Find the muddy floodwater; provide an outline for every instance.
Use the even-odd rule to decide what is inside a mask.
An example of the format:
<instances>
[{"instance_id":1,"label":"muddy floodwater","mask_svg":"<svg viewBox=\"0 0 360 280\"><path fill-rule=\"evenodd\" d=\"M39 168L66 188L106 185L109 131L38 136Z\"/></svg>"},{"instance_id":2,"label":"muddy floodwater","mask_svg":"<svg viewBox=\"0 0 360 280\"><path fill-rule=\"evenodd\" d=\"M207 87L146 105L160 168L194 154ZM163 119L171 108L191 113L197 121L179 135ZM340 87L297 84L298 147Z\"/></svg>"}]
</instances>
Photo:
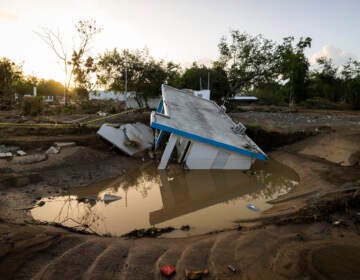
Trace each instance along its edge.
<instances>
[{"instance_id":1,"label":"muddy floodwater","mask_svg":"<svg viewBox=\"0 0 360 280\"><path fill-rule=\"evenodd\" d=\"M50 197L42 199L46 203L41 207L36 207L31 211L32 215L36 220L59 223L68 227L73 227L100 234L109 234L117 237L136 229L154 227L161 228L170 226L179 229L161 236L166 237L181 237L200 234L232 227L235 220L256 218L272 206L267 202L288 192L299 182L299 178L295 171L284 165L273 160L269 160L265 162L257 161L249 171L203 170L195 170L187 171L176 165L170 165L166 171L157 170L155 163L149 163L139 170L125 175L119 178L111 179L84 187L78 187L70 188L67 196ZM189 224L190 230L184 231L179 228ZM108 197L115 201L106 201ZM256 206L251 209L250 205Z\"/></svg>"}]
</instances>

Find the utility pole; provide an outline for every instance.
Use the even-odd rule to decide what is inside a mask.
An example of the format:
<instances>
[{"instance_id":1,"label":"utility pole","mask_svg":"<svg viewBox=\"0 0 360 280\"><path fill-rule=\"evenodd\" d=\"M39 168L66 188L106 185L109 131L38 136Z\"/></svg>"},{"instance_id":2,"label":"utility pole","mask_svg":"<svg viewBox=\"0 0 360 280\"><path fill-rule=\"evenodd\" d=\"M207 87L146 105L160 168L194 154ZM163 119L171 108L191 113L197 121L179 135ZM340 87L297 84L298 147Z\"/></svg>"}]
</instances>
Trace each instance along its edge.
<instances>
[{"instance_id":1,"label":"utility pole","mask_svg":"<svg viewBox=\"0 0 360 280\"><path fill-rule=\"evenodd\" d=\"M125 98L127 94L127 81L128 83L127 78L127 60L125 56Z\"/></svg>"},{"instance_id":2,"label":"utility pole","mask_svg":"<svg viewBox=\"0 0 360 280\"><path fill-rule=\"evenodd\" d=\"M208 78L207 85L207 89L210 90L210 71L208 71Z\"/></svg>"}]
</instances>

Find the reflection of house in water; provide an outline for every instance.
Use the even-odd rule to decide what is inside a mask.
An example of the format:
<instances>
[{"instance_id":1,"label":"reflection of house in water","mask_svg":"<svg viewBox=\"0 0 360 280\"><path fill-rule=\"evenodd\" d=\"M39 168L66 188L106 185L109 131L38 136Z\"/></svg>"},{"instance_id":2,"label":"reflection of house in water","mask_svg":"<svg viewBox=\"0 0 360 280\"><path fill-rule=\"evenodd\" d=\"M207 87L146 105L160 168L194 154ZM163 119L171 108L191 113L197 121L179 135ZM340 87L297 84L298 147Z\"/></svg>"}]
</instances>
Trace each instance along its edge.
<instances>
[{"instance_id":1,"label":"reflection of house in water","mask_svg":"<svg viewBox=\"0 0 360 280\"><path fill-rule=\"evenodd\" d=\"M165 172L161 172L160 176L162 184L160 188L163 204L163 208L159 210L150 213L150 224L153 225L161 223L167 220L211 206L241 196L260 190L265 186L257 185L257 181L252 177L240 172L233 171L209 170L202 170L200 171L189 171L183 173L179 176L169 179Z\"/></svg>"},{"instance_id":2,"label":"reflection of house in water","mask_svg":"<svg viewBox=\"0 0 360 280\"><path fill-rule=\"evenodd\" d=\"M278 192L290 190L299 180L298 175L290 168L277 162L271 161L265 164L260 162L254 166L253 171L249 174L237 171L225 170L196 170L179 172L178 176L170 177L166 171L160 171L161 184L160 189L163 205L162 209L150 213L150 224L154 225L210 206L237 198L246 195L250 195L253 199L260 196L266 199L271 199L273 194Z\"/></svg>"}]
</instances>

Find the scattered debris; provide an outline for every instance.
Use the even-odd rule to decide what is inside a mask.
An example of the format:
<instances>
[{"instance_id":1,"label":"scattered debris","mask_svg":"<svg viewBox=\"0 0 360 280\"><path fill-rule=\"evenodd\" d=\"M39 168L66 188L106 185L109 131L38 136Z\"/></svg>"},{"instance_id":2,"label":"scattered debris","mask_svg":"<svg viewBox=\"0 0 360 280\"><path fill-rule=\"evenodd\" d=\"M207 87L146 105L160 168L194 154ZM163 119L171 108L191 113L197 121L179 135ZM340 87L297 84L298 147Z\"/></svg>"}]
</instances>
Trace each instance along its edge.
<instances>
[{"instance_id":1,"label":"scattered debris","mask_svg":"<svg viewBox=\"0 0 360 280\"><path fill-rule=\"evenodd\" d=\"M149 150L148 153L148 155L150 159L154 159L155 157L154 152L151 150Z\"/></svg>"},{"instance_id":2,"label":"scattered debris","mask_svg":"<svg viewBox=\"0 0 360 280\"><path fill-rule=\"evenodd\" d=\"M344 220L338 219L340 220L335 220L332 224L335 226L346 226L346 222L345 224Z\"/></svg>"},{"instance_id":3,"label":"scattered debris","mask_svg":"<svg viewBox=\"0 0 360 280\"><path fill-rule=\"evenodd\" d=\"M164 276L169 277L176 273L176 271L174 267L170 264L167 264L162 267L161 267L160 271Z\"/></svg>"},{"instance_id":4,"label":"scattered debris","mask_svg":"<svg viewBox=\"0 0 360 280\"><path fill-rule=\"evenodd\" d=\"M44 206L45 205L45 201L40 201L37 205L40 207Z\"/></svg>"},{"instance_id":5,"label":"scattered debris","mask_svg":"<svg viewBox=\"0 0 360 280\"><path fill-rule=\"evenodd\" d=\"M46 154L58 154L60 151L60 149L54 146L51 146L46 152Z\"/></svg>"},{"instance_id":6,"label":"scattered debris","mask_svg":"<svg viewBox=\"0 0 360 280\"><path fill-rule=\"evenodd\" d=\"M74 142L55 142L54 145L58 148L63 148L76 146L76 143Z\"/></svg>"},{"instance_id":7,"label":"scattered debris","mask_svg":"<svg viewBox=\"0 0 360 280\"><path fill-rule=\"evenodd\" d=\"M0 152L0 158L11 158L13 156L11 152Z\"/></svg>"},{"instance_id":8,"label":"scattered debris","mask_svg":"<svg viewBox=\"0 0 360 280\"><path fill-rule=\"evenodd\" d=\"M237 271L237 270L233 265L229 265L227 266L230 271L234 273L238 272Z\"/></svg>"},{"instance_id":9,"label":"scattered debris","mask_svg":"<svg viewBox=\"0 0 360 280\"><path fill-rule=\"evenodd\" d=\"M16 152L18 156L25 156L27 153L22 150L19 150Z\"/></svg>"},{"instance_id":10,"label":"scattered debris","mask_svg":"<svg viewBox=\"0 0 360 280\"><path fill-rule=\"evenodd\" d=\"M153 132L151 128L141 123L136 123L132 124L127 124L123 125L118 128L112 126L107 124L102 125L97 133L102 137L117 147L127 154L131 156L142 151L152 148L154 140Z\"/></svg>"},{"instance_id":11,"label":"scattered debris","mask_svg":"<svg viewBox=\"0 0 360 280\"><path fill-rule=\"evenodd\" d=\"M151 227L153 228L145 229L136 229L126 234L122 235L122 237L131 238L154 237L157 237L164 233L168 233L173 231L176 229L172 227L161 228Z\"/></svg>"},{"instance_id":12,"label":"scattered debris","mask_svg":"<svg viewBox=\"0 0 360 280\"><path fill-rule=\"evenodd\" d=\"M11 158L13 155L12 151L7 147L4 145L0 145L0 159L3 158Z\"/></svg>"},{"instance_id":13,"label":"scattered debris","mask_svg":"<svg viewBox=\"0 0 360 280\"><path fill-rule=\"evenodd\" d=\"M42 153L40 154L27 155L20 157L14 158L13 161L14 163L21 164L31 164L43 161L47 159L47 155Z\"/></svg>"},{"instance_id":14,"label":"scattered debris","mask_svg":"<svg viewBox=\"0 0 360 280\"><path fill-rule=\"evenodd\" d=\"M247 208L253 211L257 212L261 209L258 208L254 205L250 203L246 205Z\"/></svg>"},{"instance_id":15,"label":"scattered debris","mask_svg":"<svg viewBox=\"0 0 360 280\"><path fill-rule=\"evenodd\" d=\"M99 112L98 110L97 115L103 117L108 115L108 113L100 111Z\"/></svg>"},{"instance_id":16,"label":"scattered debris","mask_svg":"<svg viewBox=\"0 0 360 280\"><path fill-rule=\"evenodd\" d=\"M189 231L190 230L190 226L188 225L183 225L183 227L182 225L180 229L183 231Z\"/></svg>"},{"instance_id":17,"label":"scattered debris","mask_svg":"<svg viewBox=\"0 0 360 280\"><path fill-rule=\"evenodd\" d=\"M204 276L207 276L209 274L209 270L207 269L196 271L192 271L185 269L185 279L189 279L193 280L194 279L200 279Z\"/></svg>"},{"instance_id":18,"label":"scattered debris","mask_svg":"<svg viewBox=\"0 0 360 280\"><path fill-rule=\"evenodd\" d=\"M122 199L120 198L122 197L118 196L109 194L105 194L103 199L105 203L106 201L107 203L115 201Z\"/></svg>"}]
</instances>

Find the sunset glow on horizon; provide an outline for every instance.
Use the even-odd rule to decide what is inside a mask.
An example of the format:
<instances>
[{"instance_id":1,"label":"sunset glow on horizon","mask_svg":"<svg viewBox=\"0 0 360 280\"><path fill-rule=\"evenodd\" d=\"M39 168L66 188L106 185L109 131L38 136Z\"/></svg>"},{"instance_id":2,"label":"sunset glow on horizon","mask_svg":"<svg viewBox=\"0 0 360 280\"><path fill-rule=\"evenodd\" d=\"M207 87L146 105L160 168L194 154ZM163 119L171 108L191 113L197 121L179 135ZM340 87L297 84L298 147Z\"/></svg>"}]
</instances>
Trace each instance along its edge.
<instances>
[{"instance_id":1,"label":"sunset glow on horizon","mask_svg":"<svg viewBox=\"0 0 360 280\"><path fill-rule=\"evenodd\" d=\"M313 46L307 54L313 61L315 57L325 55L332 57L335 63L341 63L350 56L360 58L360 38L350 33L360 27L357 15L360 4L356 1L346 1L342 3L335 1L305 1L299 2L275 0L271 1L186 1L147 1L143 0L129 1L94 0L84 1L74 1L70 0L58 1L30 0L26 1L16 0L0 0L0 33L4 38L0 45L0 57L8 57L16 63L23 63L24 74L64 81L64 76L61 65L51 50L39 37L36 33L44 27L54 30L59 30L67 47L71 50L75 33L75 24L81 19L95 19L103 31L95 37L91 47L91 54L96 56L108 49L140 49L147 47L156 59L171 60L187 67L194 61L207 64L218 57L217 45L222 36L227 36L232 28L252 34L261 34L270 39L280 42L283 37L291 35L296 37L309 36L313 39Z\"/></svg>"}]
</instances>

